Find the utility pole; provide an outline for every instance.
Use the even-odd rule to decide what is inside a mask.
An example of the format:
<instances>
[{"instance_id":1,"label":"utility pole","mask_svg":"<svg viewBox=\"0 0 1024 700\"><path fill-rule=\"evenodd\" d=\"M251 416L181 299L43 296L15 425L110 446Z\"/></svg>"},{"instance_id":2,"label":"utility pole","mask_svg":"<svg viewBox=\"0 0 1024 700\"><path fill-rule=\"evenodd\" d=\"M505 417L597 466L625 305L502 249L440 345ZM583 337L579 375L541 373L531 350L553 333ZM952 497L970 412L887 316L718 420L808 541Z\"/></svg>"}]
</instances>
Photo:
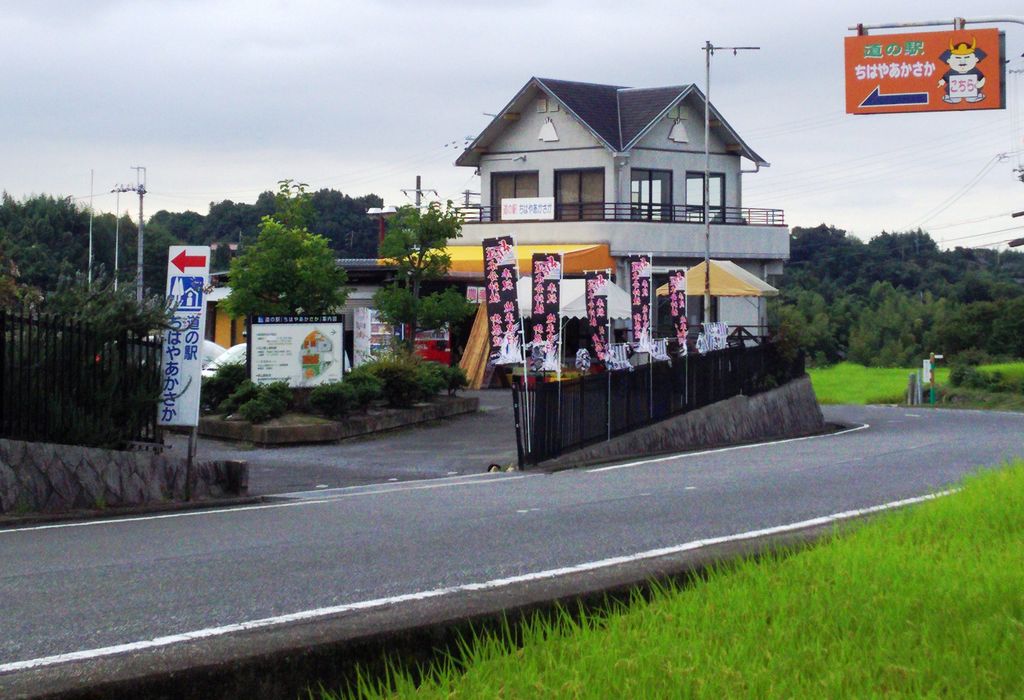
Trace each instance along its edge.
<instances>
[{"instance_id":1,"label":"utility pole","mask_svg":"<svg viewBox=\"0 0 1024 700\"><path fill-rule=\"evenodd\" d=\"M437 190L429 188L425 189L421 187L421 176L417 174L415 189L403 189L401 190L408 197L410 192L414 193L414 199L416 208L420 210L422 202L422 195L428 192L432 192L435 196L439 196Z\"/></svg>"},{"instance_id":2,"label":"utility pole","mask_svg":"<svg viewBox=\"0 0 1024 700\"><path fill-rule=\"evenodd\" d=\"M136 192L139 196L139 212L137 258L136 285L136 300L141 303L143 298L144 234L143 201L146 190L145 180L146 176L146 168L142 166L131 166L137 173L137 182L136 186L122 185L117 185L110 191L115 193L126 192Z\"/></svg>"},{"instance_id":3,"label":"utility pole","mask_svg":"<svg viewBox=\"0 0 1024 700\"><path fill-rule=\"evenodd\" d=\"M730 47L714 46L710 41L706 41L703 49L706 53L706 72L704 110L704 157L703 198L703 215L705 227L705 278L703 307L703 322L708 324L711 320L710 315L711 305L710 282L710 218L709 195L710 163L709 143L710 121L710 75L711 57L716 50L731 50L735 56L739 50L760 50L755 46L738 46Z\"/></svg>"},{"instance_id":4,"label":"utility pole","mask_svg":"<svg viewBox=\"0 0 1024 700\"><path fill-rule=\"evenodd\" d=\"M117 189L113 190L116 194L115 215L115 245L114 268L114 290L117 291L119 282L118 278L119 272L119 224L120 220L119 203L120 190Z\"/></svg>"},{"instance_id":5,"label":"utility pole","mask_svg":"<svg viewBox=\"0 0 1024 700\"><path fill-rule=\"evenodd\" d=\"M89 238L88 261L87 280L88 288L91 289L93 266L93 227L94 211L93 202L94 180L94 170L90 169L90 192L89 207L90 211L89 226Z\"/></svg>"},{"instance_id":6,"label":"utility pole","mask_svg":"<svg viewBox=\"0 0 1024 700\"><path fill-rule=\"evenodd\" d=\"M139 196L139 212L138 235L137 260L136 293L137 302L141 303L143 299L144 235L143 201L146 190L146 168L143 166L131 166L136 170L137 180L136 190Z\"/></svg>"}]
</instances>

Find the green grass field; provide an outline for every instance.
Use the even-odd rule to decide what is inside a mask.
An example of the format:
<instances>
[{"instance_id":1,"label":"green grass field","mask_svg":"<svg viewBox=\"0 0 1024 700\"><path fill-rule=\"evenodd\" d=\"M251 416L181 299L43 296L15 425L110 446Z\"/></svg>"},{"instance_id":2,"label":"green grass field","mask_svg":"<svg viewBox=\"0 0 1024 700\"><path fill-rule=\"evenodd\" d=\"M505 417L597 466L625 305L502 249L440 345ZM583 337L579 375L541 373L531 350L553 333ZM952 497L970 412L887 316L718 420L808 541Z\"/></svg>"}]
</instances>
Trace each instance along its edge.
<instances>
[{"instance_id":1,"label":"green grass field","mask_svg":"<svg viewBox=\"0 0 1024 700\"><path fill-rule=\"evenodd\" d=\"M637 596L627 608L576 621L567 616L553 622L538 618L527 627L521 648L493 635L470 641L460 663L452 659L428 670L419 688L404 671L394 672L391 693L376 680L360 682L354 697L481 698L693 698L930 697L984 698L1024 696L1024 501L1024 461L967 479L962 492L883 516L803 552L729 564L682 590L664 590L648 601Z\"/></svg>"},{"instance_id":2,"label":"green grass field","mask_svg":"<svg viewBox=\"0 0 1024 700\"><path fill-rule=\"evenodd\" d=\"M876 368L845 362L828 367L817 369L809 369L808 373L819 402L823 404L890 404L903 402L908 382L908 375L916 370L907 368ZM948 367L937 367L936 372L936 379L939 384L947 383L949 372Z\"/></svg>"}]
</instances>

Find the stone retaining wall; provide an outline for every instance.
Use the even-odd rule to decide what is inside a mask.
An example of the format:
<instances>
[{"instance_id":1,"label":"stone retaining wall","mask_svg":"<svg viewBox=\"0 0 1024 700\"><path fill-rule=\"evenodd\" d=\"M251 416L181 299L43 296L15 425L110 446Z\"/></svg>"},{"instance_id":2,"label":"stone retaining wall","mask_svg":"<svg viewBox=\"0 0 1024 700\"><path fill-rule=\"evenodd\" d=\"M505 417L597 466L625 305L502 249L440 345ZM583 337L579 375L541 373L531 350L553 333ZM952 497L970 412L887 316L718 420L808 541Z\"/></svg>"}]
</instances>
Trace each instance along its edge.
<instances>
[{"instance_id":1,"label":"stone retaining wall","mask_svg":"<svg viewBox=\"0 0 1024 700\"><path fill-rule=\"evenodd\" d=\"M804 376L775 389L751 396L737 396L639 429L606 442L598 443L542 463L540 468L558 468L593 464L608 461L774 439L806 436L824 431L824 420L809 378Z\"/></svg>"},{"instance_id":2,"label":"stone retaining wall","mask_svg":"<svg viewBox=\"0 0 1024 700\"><path fill-rule=\"evenodd\" d=\"M152 452L111 450L45 443L0 439L0 516L42 512L49 513L129 506L185 499L185 461ZM245 495L248 487L247 468L244 462L221 461L217 462L197 462L193 467L192 498L223 497Z\"/></svg>"}]
</instances>

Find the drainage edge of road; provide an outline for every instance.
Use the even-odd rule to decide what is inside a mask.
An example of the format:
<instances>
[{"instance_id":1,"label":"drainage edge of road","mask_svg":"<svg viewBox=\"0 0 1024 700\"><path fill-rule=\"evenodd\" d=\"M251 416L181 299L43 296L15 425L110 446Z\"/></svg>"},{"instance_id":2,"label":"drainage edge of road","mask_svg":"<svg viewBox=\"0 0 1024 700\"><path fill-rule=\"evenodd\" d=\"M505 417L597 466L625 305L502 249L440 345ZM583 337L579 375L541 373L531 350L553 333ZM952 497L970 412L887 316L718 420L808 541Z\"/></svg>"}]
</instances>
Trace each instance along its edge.
<instances>
[{"instance_id":1,"label":"drainage edge of road","mask_svg":"<svg viewBox=\"0 0 1024 700\"><path fill-rule=\"evenodd\" d=\"M0 530L20 527L102 519L108 519L178 512L259 504L266 501L266 497L261 495L219 498L207 498L191 501L174 501L154 502L131 506L123 506L50 513L28 513L16 515L6 514L0 516Z\"/></svg>"},{"instance_id":2,"label":"drainage edge of road","mask_svg":"<svg viewBox=\"0 0 1024 700\"><path fill-rule=\"evenodd\" d=\"M509 629L516 639L522 624L536 615L599 614L637 594L649 595L651 591L670 582L684 588L712 568L737 558L796 553L837 532L846 530L878 515L874 513L785 533L718 544L678 554L502 588L417 601L158 648L142 652L77 661L0 675L0 696L14 700L88 700L129 697L139 700L273 699L306 697L307 688L343 689L354 681L357 667L372 678L384 672L386 660L412 672L440 658L457 656L461 641L477 633Z\"/></svg>"}]
</instances>

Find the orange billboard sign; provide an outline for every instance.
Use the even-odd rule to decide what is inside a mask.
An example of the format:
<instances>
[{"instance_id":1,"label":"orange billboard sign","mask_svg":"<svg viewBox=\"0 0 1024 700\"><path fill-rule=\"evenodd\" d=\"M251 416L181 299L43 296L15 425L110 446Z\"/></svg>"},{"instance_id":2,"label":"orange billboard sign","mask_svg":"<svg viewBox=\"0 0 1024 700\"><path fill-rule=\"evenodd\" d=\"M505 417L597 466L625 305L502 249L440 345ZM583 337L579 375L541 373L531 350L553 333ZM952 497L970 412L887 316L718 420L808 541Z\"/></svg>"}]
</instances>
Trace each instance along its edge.
<instances>
[{"instance_id":1,"label":"orange billboard sign","mask_svg":"<svg viewBox=\"0 0 1024 700\"><path fill-rule=\"evenodd\" d=\"M998 29L971 30L850 36L845 38L846 113L854 114L1001 109L1005 107L1004 38Z\"/></svg>"}]
</instances>

